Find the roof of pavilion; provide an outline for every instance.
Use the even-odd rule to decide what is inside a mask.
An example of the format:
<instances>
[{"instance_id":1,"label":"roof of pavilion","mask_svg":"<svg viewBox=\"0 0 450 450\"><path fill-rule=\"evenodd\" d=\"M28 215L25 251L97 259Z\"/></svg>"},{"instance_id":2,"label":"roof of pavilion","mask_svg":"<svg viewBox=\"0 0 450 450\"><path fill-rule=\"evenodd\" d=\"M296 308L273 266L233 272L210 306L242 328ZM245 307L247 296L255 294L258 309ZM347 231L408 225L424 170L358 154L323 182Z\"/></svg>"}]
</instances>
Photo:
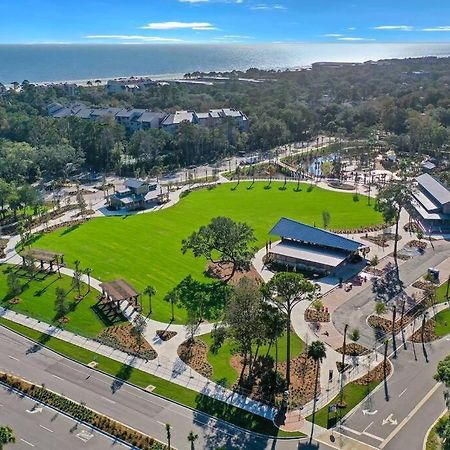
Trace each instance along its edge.
<instances>
[{"instance_id":1,"label":"roof of pavilion","mask_svg":"<svg viewBox=\"0 0 450 450\"><path fill-rule=\"evenodd\" d=\"M129 283L122 279L118 279L113 281L101 283L100 286L109 297L114 301L120 301L125 300L136 297L140 294L129 284Z\"/></svg>"}]
</instances>

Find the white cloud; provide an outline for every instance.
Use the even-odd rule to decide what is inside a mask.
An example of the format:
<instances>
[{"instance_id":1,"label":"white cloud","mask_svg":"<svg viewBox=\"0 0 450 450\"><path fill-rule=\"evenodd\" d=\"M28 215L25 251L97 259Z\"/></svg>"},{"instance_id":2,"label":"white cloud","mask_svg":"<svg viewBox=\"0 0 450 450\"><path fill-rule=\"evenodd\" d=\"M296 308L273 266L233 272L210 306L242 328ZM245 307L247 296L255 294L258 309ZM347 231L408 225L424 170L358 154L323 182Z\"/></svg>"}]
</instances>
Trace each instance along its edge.
<instances>
[{"instance_id":1,"label":"white cloud","mask_svg":"<svg viewBox=\"0 0 450 450\"><path fill-rule=\"evenodd\" d=\"M420 31L429 32L450 32L450 26L436 26L438 27L425 28Z\"/></svg>"},{"instance_id":2,"label":"white cloud","mask_svg":"<svg viewBox=\"0 0 450 450\"><path fill-rule=\"evenodd\" d=\"M187 22L170 21L166 22L157 22L149 23L141 27L141 29L162 30L187 29L191 29L193 30L204 31L217 30L217 28L208 22Z\"/></svg>"},{"instance_id":3,"label":"white cloud","mask_svg":"<svg viewBox=\"0 0 450 450\"><path fill-rule=\"evenodd\" d=\"M339 37L338 40L343 41L375 41L375 39L360 37Z\"/></svg>"},{"instance_id":4,"label":"white cloud","mask_svg":"<svg viewBox=\"0 0 450 450\"><path fill-rule=\"evenodd\" d=\"M86 39L105 40L116 40L125 41L148 42L162 42L162 43L166 42L170 43L171 42L183 42L182 40L174 38L167 38L156 36L129 35L87 35L82 37Z\"/></svg>"},{"instance_id":5,"label":"white cloud","mask_svg":"<svg viewBox=\"0 0 450 450\"><path fill-rule=\"evenodd\" d=\"M179 2L184 3L192 3L190 4L199 3L206 3L210 1L208 0L178 0Z\"/></svg>"},{"instance_id":6,"label":"white cloud","mask_svg":"<svg viewBox=\"0 0 450 450\"><path fill-rule=\"evenodd\" d=\"M271 5L267 4L258 4L256 5L251 7L252 10L285 10L288 9L284 6L280 4L275 4Z\"/></svg>"},{"instance_id":7,"label":"white cloud","mask_svg":"<svg viewBox=\"0 0 450 450\"><path fill-rule=\"evenodd\" d=\"M343 37L343 35L342 34L334 33L327 33L329 34L320 35L323 37Z\"/></svg>"},{"instance_id":8,"label":"white cloud","mask_svg":"<svg viewBox=\"0 0 450 450\"><path fill-rule=\"evenodd\" d=\"M407 25L383 25L379 26L373 27L373 29L378 30L389 30L408 31L413 31L414 27Z\"/></svg>"}]
</instances>

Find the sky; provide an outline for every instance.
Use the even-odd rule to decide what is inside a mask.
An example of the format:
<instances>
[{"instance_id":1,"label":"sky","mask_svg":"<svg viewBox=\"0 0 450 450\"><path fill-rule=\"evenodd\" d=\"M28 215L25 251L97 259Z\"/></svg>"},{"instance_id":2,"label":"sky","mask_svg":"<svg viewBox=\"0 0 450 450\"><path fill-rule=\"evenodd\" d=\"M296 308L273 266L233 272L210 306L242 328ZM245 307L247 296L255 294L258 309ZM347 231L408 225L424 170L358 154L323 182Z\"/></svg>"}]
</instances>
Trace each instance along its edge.
<instances>
[{"instance_id":1,"label":"sky","mask_svg":"<svg viewBox=\"0 0 450 450\"><path fill-rule=\"evenodd\" d=\"M450 0L235 0L13 0L0 0L0 35L0 44L23 43L121 43L126 44L159 43L239 43L244 44L310 42L450 42Z\"/></svg>"}]
</instances>

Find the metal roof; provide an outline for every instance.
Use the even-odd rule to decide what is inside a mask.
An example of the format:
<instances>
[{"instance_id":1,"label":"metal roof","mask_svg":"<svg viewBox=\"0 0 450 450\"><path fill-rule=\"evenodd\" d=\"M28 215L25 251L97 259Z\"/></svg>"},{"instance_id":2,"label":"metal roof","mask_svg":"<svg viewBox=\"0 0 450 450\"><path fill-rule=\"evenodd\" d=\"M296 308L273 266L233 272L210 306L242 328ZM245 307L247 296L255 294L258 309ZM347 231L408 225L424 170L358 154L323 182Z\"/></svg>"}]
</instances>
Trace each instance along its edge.
<instances>
[{"instance_id":1,"label":"metal roof","mask_svg":"<svg viewBox=\"0 0 450 450\"><path fill-rule=\"evenodd\" d=\"M269 253L273 254L293 258L300 261L305 261L323 265L330 267L336 267L344 261L348 257L348 253L344 253L338 250L331 250L322 248L315 246L293 242L291 243L283 242L274 246Z\"/></svg>"},{"instance_id":2,"label":"metal roof","mask_svg":"<svg viewBox=\"0 0 450 450\"><path fill-rule=\"evenodd\" d=\"M364 246L364 244L344 237L328 231L313 227L297 221L283 217L278 222L271 230L269 234L280 236L284 238L291 239L300 242L353 252Z\"/></svg>"},{"instance_id":3,"label":"metal roof","mask_svg":"<svg viewBox=\"0 0 450 450\"><path fill-rule=\"evenodd\" d=\"M137 189L138 188L145 184L145 182L144 181L133 178L132 178L125 180L124 184L126 187L131 188Z\"/></svg>"},{"instance_id":4,"label":"metal roof","mask_svg":"<svg viewBox=\"0 0 450 450\"><path fill-rule=\"evenodd\" d=\"M447 188L435 178L428 174L424 174L417 177L416 179L422 189L426 191L430 195L441 205L446 205L444 204L450 203L450 190Z\"/></svg>"}]
</instances>

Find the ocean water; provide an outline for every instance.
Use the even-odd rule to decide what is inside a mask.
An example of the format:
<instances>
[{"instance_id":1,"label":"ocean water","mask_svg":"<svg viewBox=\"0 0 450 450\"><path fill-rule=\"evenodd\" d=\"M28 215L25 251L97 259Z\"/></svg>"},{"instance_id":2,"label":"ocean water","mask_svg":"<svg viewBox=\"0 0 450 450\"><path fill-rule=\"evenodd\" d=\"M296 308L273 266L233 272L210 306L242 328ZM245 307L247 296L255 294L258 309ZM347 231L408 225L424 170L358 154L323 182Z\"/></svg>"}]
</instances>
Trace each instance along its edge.
<instances>
[{"instance_id":1,"label":"ocean water","mask_svg":"<svg viewBox=\"0 0 450 450\"><path fill-rule=\"evenodd\" d=\"M133 75L174 76L195 71L223 71L235 69L245 70L251 67L283 69L304 67L318 61L359 62L389 58L400 58L426 56L450 56L450 43L383 44L375 43L305 43L298 44L224 45L166 45L86 45L0 45L0 82L5 84L26 79L32 82L75 80L83 80Z\"/></svg>"}]
</instances>

